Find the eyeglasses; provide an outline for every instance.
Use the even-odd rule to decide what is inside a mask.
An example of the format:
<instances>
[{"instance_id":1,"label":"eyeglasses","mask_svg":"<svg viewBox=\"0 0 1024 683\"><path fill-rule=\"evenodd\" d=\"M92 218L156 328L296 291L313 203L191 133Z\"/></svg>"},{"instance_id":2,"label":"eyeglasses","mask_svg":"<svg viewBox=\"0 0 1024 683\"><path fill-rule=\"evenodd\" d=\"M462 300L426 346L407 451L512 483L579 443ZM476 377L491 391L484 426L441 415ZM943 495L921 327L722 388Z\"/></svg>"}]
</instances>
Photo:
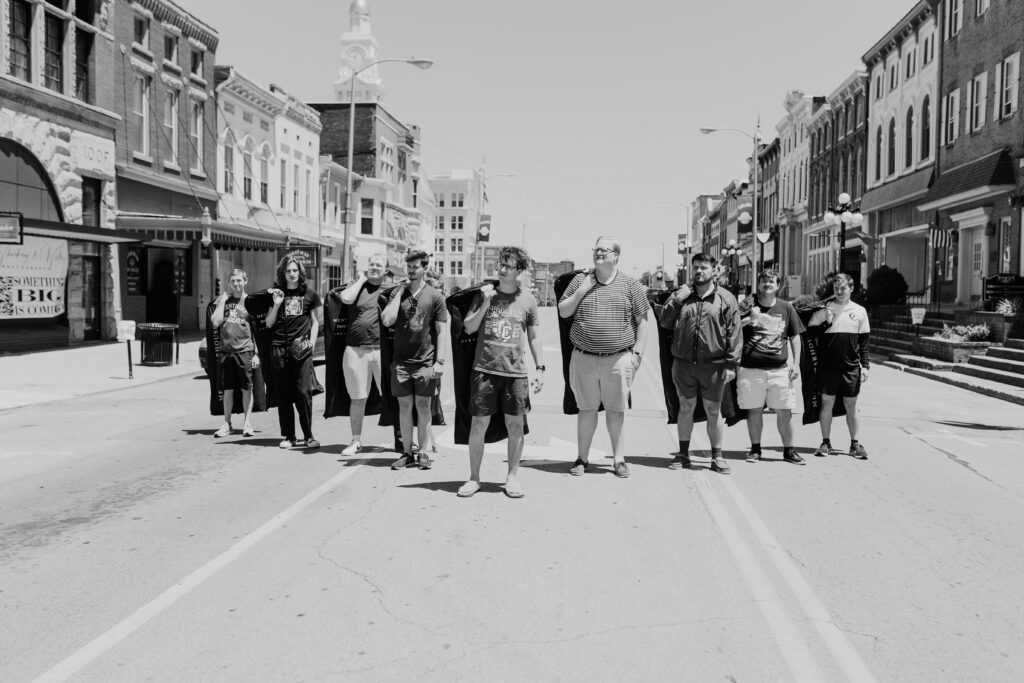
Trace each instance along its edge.
<instances>
[{"instance_id":1,"label":"eyeglasses","mask_svg":"<svg viewBox=\"0 0 1024 683\"><path fill-rule=\"evenodd\" d=\"M617 253L614 249L608 248L595 248L592 250L594 255L602 254Z\"/></svg>"}]
</instances>

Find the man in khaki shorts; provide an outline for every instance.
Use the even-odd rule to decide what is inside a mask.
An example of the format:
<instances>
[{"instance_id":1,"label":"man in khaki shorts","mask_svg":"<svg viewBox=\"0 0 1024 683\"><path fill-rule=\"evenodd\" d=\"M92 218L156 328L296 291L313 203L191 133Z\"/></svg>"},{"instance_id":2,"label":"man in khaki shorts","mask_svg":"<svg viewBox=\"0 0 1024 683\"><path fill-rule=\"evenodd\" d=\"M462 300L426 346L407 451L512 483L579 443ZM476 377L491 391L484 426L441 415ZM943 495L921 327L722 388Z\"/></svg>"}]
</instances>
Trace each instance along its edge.
<instances>
[{"instance_id":1,"label":"man in khaki shorts","mask_svg":"<svg viewBox=\"0 0 1024 683\"><path fill-rule=\"evenodd\" d=\"M741 305L741 320L743 327L743 351L737 379L738 406L747 411L747 426L751 444L746 460L757 463L762 457L760 440L763 426L763 409L765 404L776 413L778 430L783 443L783 459L794 464L806 464L793 445L792 413L797 398L794 383L799 377L801 344L799 336L805 329L796 311L790 303L775 297L779 287L779 274L772 269L759 273L757 294L750 305Z\"/></svg>"},{"instance_id":2,"label":"man in khaki shorts","mask_svg":"<svg viewBox=\"0 0 1024 683\"><path fill-rule=\"evenodd\" d=\"M606 413L606 424L612 445L615 474L622 479L630 475L624 456L623 424L630 386L640 364L647 337L646 321L650 307L644 286L617 268L621 250L619 243L609 237L600 237L593 248L594 271L577 274L565 290L558 305L559 315L564 318L574 317L569 337L574 347L569 368L570 386L579 409L577 421L578 456L569 473L578 477L586 472L590 448L597 425L599 408L603 403Z\"/></svg>"}]
</instances>

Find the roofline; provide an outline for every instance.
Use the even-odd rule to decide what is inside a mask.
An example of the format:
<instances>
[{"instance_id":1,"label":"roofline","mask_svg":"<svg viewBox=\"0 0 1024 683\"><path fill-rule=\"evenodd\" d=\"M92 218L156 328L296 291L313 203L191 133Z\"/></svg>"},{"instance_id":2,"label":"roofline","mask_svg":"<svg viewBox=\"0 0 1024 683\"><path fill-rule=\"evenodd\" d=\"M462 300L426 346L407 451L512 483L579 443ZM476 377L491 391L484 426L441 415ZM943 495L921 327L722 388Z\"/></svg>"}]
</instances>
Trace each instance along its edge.
<instances>
[{"instance_id":1,"label":"roofline","mask_svg":"<svg viewBox=\"0 0 1024 683\"><path fill-rule=\"evenodd\" d=\"M889 31L866 52L860 57L865 65L869 67L886 52L891 50L884 49L896 42L897 37L906 35L909 31L916 30L917 26L921 23L930 15L935 15L935 10L932 6L933 0L919 0Z\"/></svg>"}]
</instances>

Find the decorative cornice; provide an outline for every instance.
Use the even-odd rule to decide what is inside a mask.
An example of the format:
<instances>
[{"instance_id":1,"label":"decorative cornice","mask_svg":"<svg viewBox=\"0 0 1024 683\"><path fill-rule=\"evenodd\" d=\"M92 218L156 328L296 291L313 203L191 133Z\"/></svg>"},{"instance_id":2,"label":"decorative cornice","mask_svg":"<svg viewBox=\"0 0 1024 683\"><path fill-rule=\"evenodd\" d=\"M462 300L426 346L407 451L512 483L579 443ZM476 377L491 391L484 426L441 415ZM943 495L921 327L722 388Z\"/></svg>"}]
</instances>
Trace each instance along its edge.
<instances>
[{"instance_id":1,"label":"decorative cornice","mask_svg":"<svg viewBox=\"0 0 1024 683\"><path fill-rule=\"evenodd\" d=\"M158 21L180 28L183 35L202 44L208 50L215 51L219 41L219 35L216 30L170 0L132 0L130 4L147 11Z\"/></svg>"}]
</instances>

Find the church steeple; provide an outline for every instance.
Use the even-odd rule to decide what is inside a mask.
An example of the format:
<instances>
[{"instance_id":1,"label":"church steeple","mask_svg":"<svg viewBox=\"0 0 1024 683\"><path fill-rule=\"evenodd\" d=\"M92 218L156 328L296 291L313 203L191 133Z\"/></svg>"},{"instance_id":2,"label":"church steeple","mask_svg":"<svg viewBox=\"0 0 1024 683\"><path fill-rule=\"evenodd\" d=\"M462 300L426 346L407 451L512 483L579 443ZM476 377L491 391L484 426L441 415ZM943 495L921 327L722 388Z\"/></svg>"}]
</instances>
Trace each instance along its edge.
<instances>
[{"instance_id":1,"label":"church steeple","mask_svg":"<svg viewBox=\"0 0 1024 683\"><path fill-rule=\"evenodd\" d=\"M337 79L333 85L336 102L349 102L352 75L361 65L375 61L378 57L378 44L372 33L368 0L353 0L349 9L350 29L341 35L341 62ZM379 102L383 96L381 81L376 67L370 67L356 76L355 91L355 102Z\"/></svg>"}]
</instances>

